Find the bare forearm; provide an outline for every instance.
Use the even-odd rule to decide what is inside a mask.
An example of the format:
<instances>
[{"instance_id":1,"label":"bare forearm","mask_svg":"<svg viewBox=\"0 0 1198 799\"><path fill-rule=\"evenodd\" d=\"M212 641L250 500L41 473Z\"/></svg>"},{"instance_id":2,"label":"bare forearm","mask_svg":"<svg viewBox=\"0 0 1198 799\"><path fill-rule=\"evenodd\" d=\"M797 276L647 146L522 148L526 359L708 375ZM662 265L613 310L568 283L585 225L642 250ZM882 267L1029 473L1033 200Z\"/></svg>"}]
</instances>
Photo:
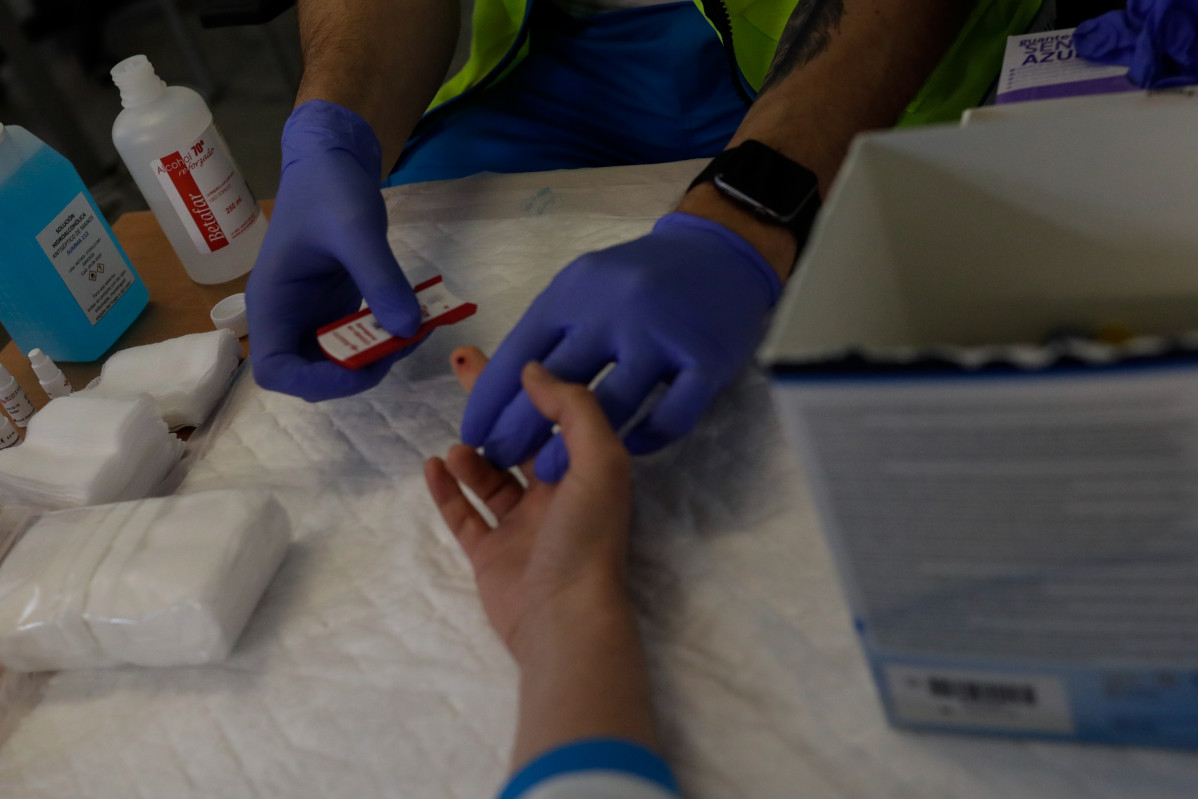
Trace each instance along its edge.
<instances>
[{"instance_id":1,"label":"bare forearm","mask_svg":"<svg viewBox=\"0 0 1198 799\"><path fill-rule=\"evenodd\" d=\"M891 126L936 65L967 16L971 4L960 0L800 0L783 37L762 91L730 142L731 147L746 139L757 139L812 170L819 179L822 194L827 192L856 133ZM723 198L709 183L687 194L679 209L716 219L750 239L785 279L794 260L794 243L788 232L761 222Z\"/></svg>"},{"instance_id":2,"label":"bare forearm","mask_svg":"<svg viewBox=\"0 0 1198 799\"><path fill-rule=\"evenodd\" d=\"M443 80L453 54L460 21L460 4L455 0L299 0L299 20L304 62L304 72L295 105L314 99L331 101L357 112L372 126L382 145L384 171L394 163L413 128Z\"/></svg>"},{"instance_id":3,"label":"bare forearm","mask_svg":"<svg viewBox=\"0 0 1198 799\"><path fill-rule=\"evenodd\" d=\"M648 678L637 622L623 591L604 590L555 601L527 631L524 642L515 653L521 670L519 723L512 758L513 772L540 754L572 741L598 737L621 738L656 748Z\"/></svg>"},{"instance_id":4,"label":"bare forearm","mask_svg":"<svg viewBox=\"0 0 1198 799\"><path fill-rule=\"evenodd\" d=\"M968 14L969 3L953 0L808 0L799 3L766 80L766 87L747 114L731 143L750 138L761 140L815 171L825 192L837 172L853 136L862 131L891 126L931 72ZM788 35L803 38L788 44Z\"/></svg>"}]
</instances>

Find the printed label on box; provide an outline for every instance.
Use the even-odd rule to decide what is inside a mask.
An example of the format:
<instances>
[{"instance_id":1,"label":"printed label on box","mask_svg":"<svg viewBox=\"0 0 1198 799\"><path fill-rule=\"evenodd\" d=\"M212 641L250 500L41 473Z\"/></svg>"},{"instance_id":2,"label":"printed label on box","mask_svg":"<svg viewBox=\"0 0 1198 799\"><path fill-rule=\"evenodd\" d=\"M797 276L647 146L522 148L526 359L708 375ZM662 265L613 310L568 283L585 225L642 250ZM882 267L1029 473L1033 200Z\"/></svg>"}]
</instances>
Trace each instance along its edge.
<instances>
[{"instance_id":1,"label":"printed label on box","mask_svg":"<svg viewBox=\"0 0 1198 799\"><path fill-rule=\"evenodd\" d=\"M151 167L194 244L202 254L220 250L246 231L256 221L260 210L244 179L229 159L226 146L215 126L211 125L196 139L185 148L152 161Z\"/></svg>"},{"instance_id":2,"label":"printed label on box","mask_svg":"<svg viewBox=\"0 0 1198 799\"><path fill-rule=\"evenodd\" d=\"M917 728L1057 738L1065 737L1088 741L1183 747L1198 747L1198 664L1137 663L1118 666L1052 664L1047 662L1017 661L989 667L938 655L888 655L870 653L872 668L892 723Z\"/></svg>"},{"instance_id":3,"label":"printed label on box","mask_svg":"<svg viewBox=\"0 0 1198 799\"><path fill-rule=\"evenodd\" d=\"M1036 34L1008 37L1001 75L995 103L1001 103L1136 90L1135 86L1126 79L1127 67L1103 65L1087 61L1076 54L1072 40L1073 28Z\"/></svg>"},{"instance_id":4,"label":"printed label on box","mask_svg":"<svg viewBox=\"0 0 1198 799\"><path fill-rule=\"evenodd\" d=\"M36 237L38 242L91 324L96 325L134 283L134 277L125 260L81 191Z\"/></svg>"},{"instance_id":5,"label":"printed label on box","mask_svg":"<svg viewBox=\"0 0 1198 799\"><path fill-rule=\"evenodd\" d=\"M886 665L884 669L886 686L896 720L907 723L1061 734L1070 735L1075 732L1067 691L1058 677L1014 672L958 670L918 666Z\"/></svg>"}]
</instances>

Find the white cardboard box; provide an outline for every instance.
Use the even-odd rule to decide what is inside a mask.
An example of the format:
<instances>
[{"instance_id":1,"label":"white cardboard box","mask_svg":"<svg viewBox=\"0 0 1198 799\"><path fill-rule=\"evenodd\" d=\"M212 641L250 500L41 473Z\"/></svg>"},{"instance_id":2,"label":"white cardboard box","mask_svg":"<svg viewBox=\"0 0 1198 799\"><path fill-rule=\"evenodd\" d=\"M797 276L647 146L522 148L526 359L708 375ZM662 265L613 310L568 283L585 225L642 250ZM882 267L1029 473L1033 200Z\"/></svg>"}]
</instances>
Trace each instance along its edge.
<instances>
[{"instance_id":1,"label":"white cardboard box","mask_svg":"<svg viewBox=\"0 0 1198 799\"><path fill-rule=\"evenodd\" d=\"M1198 85L1103 94L1096 94L975 107L964 111L961 120L962 126L1019 117L1061 114L1087 114L1099 109L1105 109L1122 113L1130 113L1160 105L1193 103L1198 101Z\"/></svg>"},{"instance_id":2,"label":"white cardboard box","mask_svg":"<svg viewBox=\"0 0 1198 799\"><path fill-rule=\"evenodd\" d=\"M804 463L881 698L893 723L912 727L1177 746L1198 746L1198 349L1198 107L1189 102L1127 112L1113 109L863 136L856 141L773 323L760 357L772 372L776 403ZM1054 350L1039 345L1054 330L1113 324L1144 335L1124 348L1074 343Z\"/></svg>"}]
</instances>

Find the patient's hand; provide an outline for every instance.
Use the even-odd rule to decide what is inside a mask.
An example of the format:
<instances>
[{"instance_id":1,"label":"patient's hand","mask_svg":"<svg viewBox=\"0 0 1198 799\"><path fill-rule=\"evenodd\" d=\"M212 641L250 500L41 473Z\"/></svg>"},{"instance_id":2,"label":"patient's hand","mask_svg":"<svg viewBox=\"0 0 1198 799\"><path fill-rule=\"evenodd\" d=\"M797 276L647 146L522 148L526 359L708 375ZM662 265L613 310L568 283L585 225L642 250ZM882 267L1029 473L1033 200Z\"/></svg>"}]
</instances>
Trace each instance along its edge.
<instances>
[{"instance_id":1,"label":"patient's hand","mask_svg":"<svg viewBox=\"0 0 1198 799\"><path fill-rule=\"evenodd\" d=\"M523 387L539 411L559 425L569 454L569 469L559 484L543 484L532 475L531 462L522 469L529 484L525 488L513 473L496 469L469 446L455 445L444 460L432 458L425 465L426 481L437 508L471 561L486 615L518 661L537 640L566 625L599 623L608 610L629 615L625 581L631 491L629 455L609 425L595 397L585 387L560 381L538 364L529 364L522 372ZM455 372L468 392L487 358L476 348L461 348L452 355ZM499 520L493 530L460 491L458 481L476 494Z\"/></svg>"}]
</instances>

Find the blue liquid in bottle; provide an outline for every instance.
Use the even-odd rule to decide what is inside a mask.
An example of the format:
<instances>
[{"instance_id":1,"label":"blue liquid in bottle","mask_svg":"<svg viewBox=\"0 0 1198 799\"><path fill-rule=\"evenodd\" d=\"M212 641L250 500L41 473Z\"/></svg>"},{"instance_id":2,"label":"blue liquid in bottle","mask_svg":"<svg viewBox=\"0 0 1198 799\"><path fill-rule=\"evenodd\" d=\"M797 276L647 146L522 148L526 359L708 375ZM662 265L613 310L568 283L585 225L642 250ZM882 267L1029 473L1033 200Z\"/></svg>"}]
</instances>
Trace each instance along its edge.
<instances>
[{"instance_id":1,"label":"blue liquid in bottle","mask_svg":"<svg viewBox=\"0 0 1198 799\"><path fill-rule=\"evenodd\" d=\"M20 126L0 126L0 321L23 353L38 347L54 361L94 361L105 353L148 304L148 292L71 163Z\"/></svg>"}]
</instances>

